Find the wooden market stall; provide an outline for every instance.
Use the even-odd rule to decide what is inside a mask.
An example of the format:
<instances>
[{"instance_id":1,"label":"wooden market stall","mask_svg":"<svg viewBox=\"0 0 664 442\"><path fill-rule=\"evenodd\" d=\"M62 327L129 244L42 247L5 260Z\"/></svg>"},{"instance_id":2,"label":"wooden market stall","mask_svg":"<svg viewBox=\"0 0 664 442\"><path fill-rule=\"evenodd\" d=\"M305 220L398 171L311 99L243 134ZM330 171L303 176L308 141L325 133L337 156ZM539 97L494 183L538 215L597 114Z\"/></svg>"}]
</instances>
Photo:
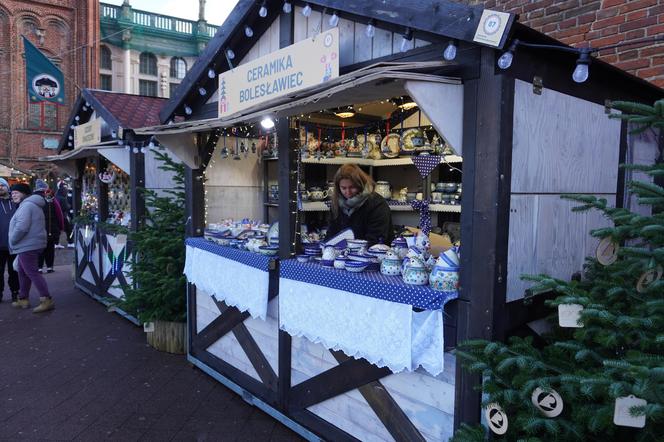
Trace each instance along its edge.
<instances>
[{"instance_id":1,"label":"wooden market stall","mask_svg":"<svg viewBox=\"0 0 664 442\"><path fill-rule=\"evenodd\" d=\"M617 165L632 159L656 158L655 139L629 135L626 126L607 117L611 100L654 101L663 91L593 58L588 79L580 84L571 79L578 53L530 47L525 44L563 45L515 22L515 16L449 2L344 2L331 0L293 2L290 11L279 1L266 1L267 17L259 16L260 2L241 0L160 114L163 125L135 130L137 134L153 135L187 164L187 249L189 361L310 440L447 440L460 423L480 420L479 379L463 370L450 351L459 341L471 338L502 339L525 330L529 322L541 317L542 296L527 308L522 301L529 286L518 277L524 273L570 278L597 247L586 233L604 222L593 214L573 214L562 193L600 194L615 205L631 205L624 197L625 175ZM395 225L428 227L461 246L459 290L438 291L430 287L405 284L401 277L372 272L352 273L294 259L323 233L327 210L327 186L338 165L350 162L359 164L377 180L377 191L388 199ZM511 51L511 66L496 66L500 56ZM246 238L264 234L263 243Z\"/></svg>"},{"instance_id":2,"label":"wooden market stall","mask_svg":"<svg viewBox=\"0 0 664 442\"><path fill-rule=\"evenodd\" d=\"M158 122L158 112L167 100L98 90L83 89L71 113L68 125L61 138L58 154L44 159L55 162L62 170L73 178L73 204L75 225L73 231L75 247L75 285L84 292L105 303L110 299L122 297L123 291L119 286L132 283L126 274L131 258L131 244L127 239L127 233L138 228L143 221L144 203L140 188L162 189L172 187L169 174L159 170L152 151L157 143L150 137L135 135L133 129Z\"/></svg>"}]
</instances>

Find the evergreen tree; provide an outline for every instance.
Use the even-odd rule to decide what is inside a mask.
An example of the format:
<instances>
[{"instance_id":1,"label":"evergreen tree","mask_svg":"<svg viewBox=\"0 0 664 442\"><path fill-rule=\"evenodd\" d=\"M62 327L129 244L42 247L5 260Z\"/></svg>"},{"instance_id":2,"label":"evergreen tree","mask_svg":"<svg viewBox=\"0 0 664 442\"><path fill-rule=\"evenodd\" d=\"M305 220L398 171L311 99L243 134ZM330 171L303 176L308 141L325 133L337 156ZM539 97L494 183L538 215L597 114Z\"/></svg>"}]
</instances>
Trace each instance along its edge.
<instances>
[{"instance_id":1,"label":"evergreen tree","mask_svg":"<svg viewBox=\"0 0 664 442\"><path fill-rule=\"evenodd\" d=\"M143 189L146 203L146 222L138 231L129 234L133 245L133 259L131 268L128 274L133 282L132 286L123 287L124 295L118 304L121 308L137 316L142 323L155 320L172 321L186 321L186 277L182 274L185 260L185 220L184 165L174 162L168 154L152 150L158 160L162 162L158 169L173 172L173 190L163 190L161 196L151 190Z\"/></svg>"},{"instance_id":2,"label":"evergreen tree","mask_svg":"<svg viewBox=\"0 0 664 442\"><path fill-rule=\"evenodd\" d=\"M483 406L498 403L508 420L508 431L495 439L515 441L664 441L664 279L661 274L664 263L664 188L655 183L664 176L664 163L648 166L628 166L653 177L653 182L630 181L627 190L637 196L639 204L649 206L652 214L645 216L626 209L609 207L605 199L591 196L563 196L580 204L573 211L600 210L614 226L591 231L592 236L602 239L599 250L610 249L606 255L586 259L581 280L565 281L544 275L523 277L536 282L533 293L554 292L555 298L546 302L551 309L551 332L543 336L544 342L535 346L532 338L511 337L506 343L475 340L460 344L457 354L466 368L482 375ZM614 103L614 108L624 112L611 117L626 120L639 131L664 128L664 99L652 106L623 102ZM614 425L615 400L631 396L645 401L645 405L628 406L627 415L645 417L645 427ZM533 393L538 387L542 390L541 398L553 390L558 393L564 405L561 415L548 418L533 402ZM571 305L580 307L579 327L565 328L559 326L559 306L564 309ZM483 441L487 435L483 428L463 425L455 434L453 441Z\"/></svg>"}]
</instances>

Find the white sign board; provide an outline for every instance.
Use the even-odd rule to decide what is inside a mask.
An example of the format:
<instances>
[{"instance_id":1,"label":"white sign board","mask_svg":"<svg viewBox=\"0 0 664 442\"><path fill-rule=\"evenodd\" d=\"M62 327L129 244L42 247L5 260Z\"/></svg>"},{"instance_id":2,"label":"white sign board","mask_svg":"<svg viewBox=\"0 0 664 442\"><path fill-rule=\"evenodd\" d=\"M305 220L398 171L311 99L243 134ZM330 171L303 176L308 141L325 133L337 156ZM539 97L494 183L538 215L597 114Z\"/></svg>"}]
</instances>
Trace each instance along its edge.
<instances>
[{"instance_id":1,"label":"white sign board","mask_svg":"<svg viewBox=\"0 0 664 442\"><path fill-rule=\"evenodd\" d=\"M101 140L101 119L96 119L87 123L74 127L74 148L90 145L99 144Z\"/></svg>"},{"instance_id":2,"label":"white sign board","mask_svg":"<svg viewBox=\"0 0 664 442\"><path fill-rule=\"evenodd\" d=\"M474 37L473 41L493 47L498 47L501 41L511 14L485 9L482 14L482 16Z\"/></svg>"},{"instance_id":3,"label":"white sign board","mask_svg":"<svg viewBox=\"0 0 664 442\"><path fill-rule=\"evenodd\" d=\"M337 27L317 35L314 39L309 38L232 69L219 75L219 88L218 115L220 119L274 98L323 83L339 76L339 31Z\"/></svg>"}]
</instances>

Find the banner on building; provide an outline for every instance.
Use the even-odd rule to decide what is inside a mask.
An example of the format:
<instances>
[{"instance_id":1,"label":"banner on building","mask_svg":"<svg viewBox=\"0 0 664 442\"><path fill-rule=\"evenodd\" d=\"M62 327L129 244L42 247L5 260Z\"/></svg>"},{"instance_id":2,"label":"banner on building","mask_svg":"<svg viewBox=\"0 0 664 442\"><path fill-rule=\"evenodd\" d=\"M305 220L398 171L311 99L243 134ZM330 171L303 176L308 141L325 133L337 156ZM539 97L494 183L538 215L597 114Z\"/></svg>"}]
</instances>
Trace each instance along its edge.
<instances>
[{"instance_id":1,"label":"banner on building","mask_svg":"<svg viewBox=\"0 0 664 442\"><path fill-rule=\"evenodd\" d=\"M30 42L27 38L23 37L26 68L26 78L29 101L33 103L37 103L45 101L57 104L65 104L65 99L64 77L59 68L52 63L45 55Z\"/></svg>"},{"instance_id":2,"label":"banner on building","mask_svg":"<svg viewBox=\"0 0 664 442\"><path fill-rule=\"evenodd\" d=\"M299 42L234 68L219 75L219 91L218 114L220 118L231 115L258 104L300 90L323 83L339 76L339 29L335 27L312 38L308 38Z\"/></svg>"}]
</instances>

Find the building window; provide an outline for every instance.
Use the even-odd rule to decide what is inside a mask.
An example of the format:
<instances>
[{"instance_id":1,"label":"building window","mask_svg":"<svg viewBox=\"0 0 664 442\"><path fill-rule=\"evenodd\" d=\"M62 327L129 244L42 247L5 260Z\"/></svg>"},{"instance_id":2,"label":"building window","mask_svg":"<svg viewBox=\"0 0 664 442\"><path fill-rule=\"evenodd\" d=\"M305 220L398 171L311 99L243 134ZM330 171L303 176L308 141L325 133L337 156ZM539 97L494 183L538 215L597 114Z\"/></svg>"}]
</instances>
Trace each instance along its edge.
<instances>
[{"instance_id":1,"label":"building window","mask_svg":"<svg viewBox=\"0 0 664 442\"><path fill-rule=\"evenodd\" d=\"M112 75L102 74L100 74L100 89L103 90L112 91Z\"/></svg>"},{"instance_id":2,"label":"building window","mask_svg":"<svg viewBox=\"0 0 664 442\"><path fill-rule=\"evenodd\" d=\"M101 53L100 68L103 69L108 70L112 70L112 66L111 51L109 48L105 46L101 46L100 53Z\"/></svg>"},{"instance_id":3,"label":"building window","mask_svg":"<svg viewBox=\"0 0 664 442\"><path fill-rule=\"evenodd\" d=\"M187 66L185 60L181 58L177 57L173 57L170 62L170 77L177 79L182 79L186 76Z\"/></svg>"},{"instance_id":4,"label":"building window","mask_svg":"<svg viewBox=\"0 0 664 442\"><path fill-rule=\"evenodd\" d=\"M57 105L53 103L43 102L38 103L28 103L28 127L31 129L54 130L58 130L58 124Z\"/></svg>"},{"instance_id":5,"label":"building window","mask_svg":"<svg viewBox=\"0 0 664 442\"><path fill-rule=\"evenodd\" d=\"M153 76L157 76L158 71L157 70L157 60L155 55L150 53L141 53L139 60L140 61L139 70L140 74L150 75Z\"/></svg>"},{"instance_id":6,"label":"building window","mask_svg":"<svg viewBox=\"0 0 664 442\"><path fill-rule=\"evenodd\" d=\"M154 96L154 97L158 96L157 89L157 81L145 80L140 79L139 82L139 94L145 96Z\"/></svg>"},{"instance_id":7,"label":"building window","mask_svg":"<svg viewBox=\"0 0 664 442\"><path fill-rule=\"evenodd\" d=\"M175 96L175 92L179 85L179 83L170 83L169 86L169 98L173 98Z\"/></svg>"}]
</instances>

